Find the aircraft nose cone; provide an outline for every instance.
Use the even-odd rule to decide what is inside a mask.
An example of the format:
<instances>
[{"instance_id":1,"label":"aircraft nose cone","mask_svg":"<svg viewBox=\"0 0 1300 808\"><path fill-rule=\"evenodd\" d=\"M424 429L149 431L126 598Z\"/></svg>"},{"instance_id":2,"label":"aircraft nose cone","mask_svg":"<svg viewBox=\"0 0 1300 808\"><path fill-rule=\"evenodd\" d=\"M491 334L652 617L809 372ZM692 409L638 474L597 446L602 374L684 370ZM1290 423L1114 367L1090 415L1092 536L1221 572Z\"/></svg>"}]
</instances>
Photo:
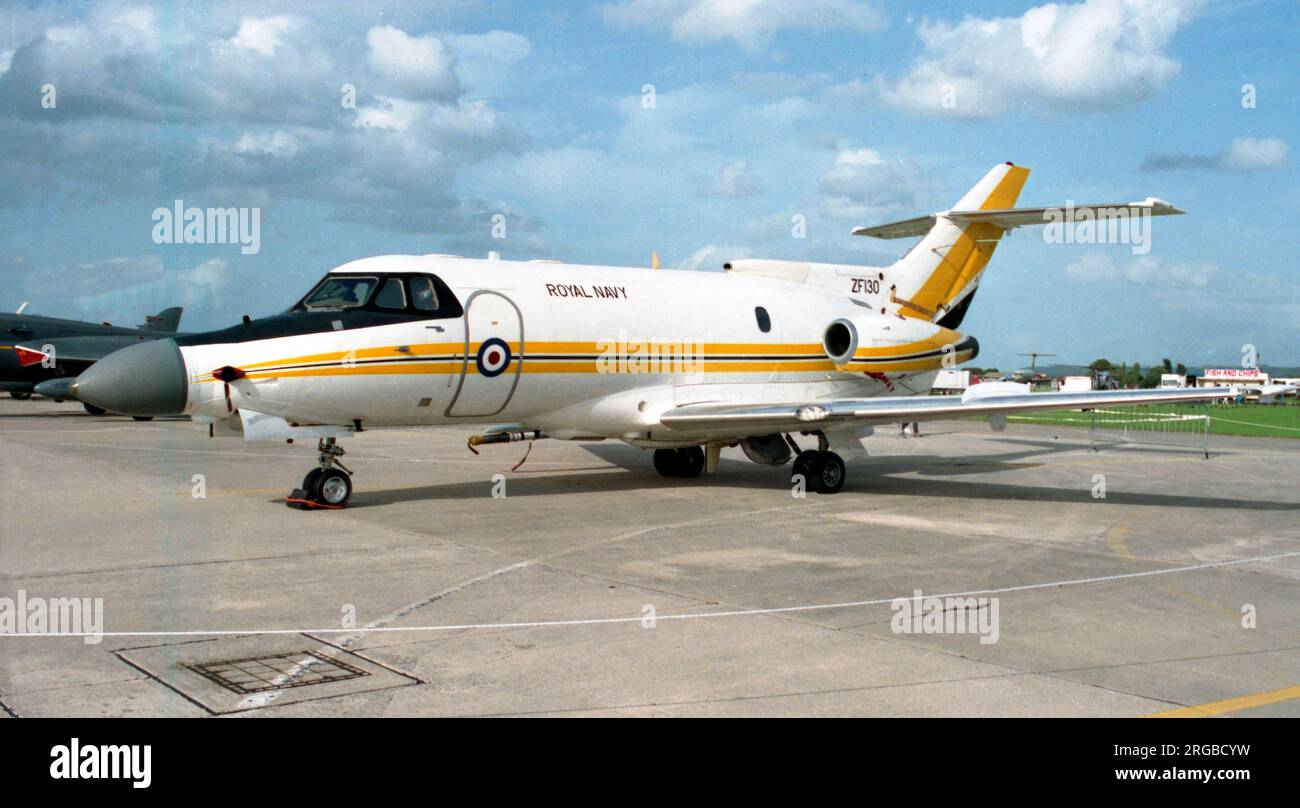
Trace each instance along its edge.
<instances>
[{"instance_id":1,"label":"aircraft nose cone","mask_svg":"<svg viewBox=\"0 0 1300 808\"><path fill-rule=\"evenodd\" d=\"M39 395L48 398L76 398L72 394L70 388L76 379L65 377L46 380L35 385L32 391Z\"/></svg>"},{"instance_id":2,"label":"aircraft nose cone","mask_svg":"<svg viewBox=\"0 0 1300 808\"><path fill-rule=\"evenodd\" d=\"M183 413L187 397L188 376L180 351L174 341L169 339L143 342L109 354L82 373L71 387L71 392L82 401L115 413L146 416L177 414Z\"/></svg>"}]
</instances>

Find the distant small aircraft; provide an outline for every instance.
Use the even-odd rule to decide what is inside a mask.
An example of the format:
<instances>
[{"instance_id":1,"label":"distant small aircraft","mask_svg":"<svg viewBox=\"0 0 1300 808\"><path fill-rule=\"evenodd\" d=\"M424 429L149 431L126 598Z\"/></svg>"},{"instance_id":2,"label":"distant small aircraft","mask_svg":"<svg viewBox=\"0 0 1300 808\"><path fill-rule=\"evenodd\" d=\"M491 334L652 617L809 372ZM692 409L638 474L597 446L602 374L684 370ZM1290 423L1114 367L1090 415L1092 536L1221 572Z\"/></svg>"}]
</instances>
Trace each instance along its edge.
<instances>
[{"instance_id":1,"label":"distant small aircraft","mask_svg":"<svg viewBox=\"0 0 1300 808\"><path fill-rule=\"evenodd\" d=\"M1231 394L1234 398L1238 393L1244 396L1256 396L1259 403L1275 403L1280 397L1284 397L1288 393L1297 390L1297 385L1280 383L1262 384L1245 383L1231 386Z\"/></svg>"},{"instance_id":2,"label":"distant small aircraft","mask_svg":"<svg viewBox=\"0 0 1300 808\"><path fill-rule=\"evenodd\" d=\"M26 302L15 313L0 313L0 385L0 390L8 392L16 399L28 399L34 393L60 399L74 397L69 389L72 379L88 366L104 356L142 341L176 336L183 311L180 307L168 308L156 315L147 317L145 323L135 328L26 314ZM103 410L87 404L85 408L93 414L102 414Z\"/></svg>"},{"instance_id":3,"label":"distant small aircraft","mask_svg":"<svg viewBox=\"0 0 1300 808\"><path fill-rule=\"evenodd\" d=\"M859 453L875 425L977 415L1001 430L1009 413L1130 403L1203 400L1224 396L1218 389L1030 393L1026 386L1005 381L975 385L960 396L927 396L938 371L976 357L977 340L957 332L1000 237L1013 227L1046 223L1050 208L1013 208L1029 171L1009 163L995 167L949 211L852 232L880 238L922 237L906 255L887 268L772 260L736 260L715 273L425 256L386 256L357 260L334 269L287 312L218 331L133 346L94 364L71 388L82 399L113 411L138 415L189 414L213 435L240 435L249 440L318 439L318 463L286 501L297 508L344 508L352 495L351 473L339 463L338 438L371 428L434 425L495 425L470 439L470 446L534 439L615 439L654 451L654 468L667 477L692 477L715 470L722 447L738 445L753 462L777 467L792 461L796 483L826 494L841 490L847 476L841 452ZM1075 206L1075 210L1110 208L1133 214L1181 214L1169 203L1150 200L1102 206ZM812 436L816 448L798 445L796 435Z\"/></svg>"}]
</instances>

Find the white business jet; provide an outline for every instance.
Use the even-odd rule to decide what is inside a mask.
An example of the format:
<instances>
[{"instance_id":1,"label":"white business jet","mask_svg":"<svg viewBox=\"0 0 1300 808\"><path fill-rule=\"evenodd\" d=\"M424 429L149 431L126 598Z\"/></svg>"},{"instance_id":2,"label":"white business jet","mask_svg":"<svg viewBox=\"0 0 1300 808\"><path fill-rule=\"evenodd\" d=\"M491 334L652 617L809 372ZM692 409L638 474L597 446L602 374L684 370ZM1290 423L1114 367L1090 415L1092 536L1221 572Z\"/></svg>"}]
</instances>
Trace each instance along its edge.
<instances>
[{"instance_id":1,"label":"white business jet","mask_svg":"<svg viewBox=\"0 0 1300 808\"><path fill-rule=\"evenodd\" d=\"M978 342L958 331L998 240L1013 227L1044 224L1056 209L1013 207L1030 171L1009 163L995 167L949 211L853 232L880 238L922 237L901 260L882 268L774 260L736 260L717 273L427 255L370 257L335 268L287 312L218 331L144 343L105 357L78 378L74 395L108 411L132 415L188 414L213 436L242 436L248 440L317 439L320 462L286 501L300 508L344 508L354 490L338 439L370 428L444 425L489 425L470 438L470 445L539 439L613 439L652 450L655 469L669 477L692 477L715 470L722 447L739 445L754 462L780 467L794 457L793 473L815 492L837 493L847 478L842 454L858 454L874 425L982 415L1000 430L1008 413L1131 403L1204 400L1226 395L1215 388L1033 393L1024 385L1006 382L972 386L963 396L927 396L937 371L975 358ZM1075 212L1107 209L1151 216L1182 213L1167 203L1150 199L1136 203L1074 207ZM816 448L799 445L796 435L812 438Z\"/></svg>"}]
</instances>

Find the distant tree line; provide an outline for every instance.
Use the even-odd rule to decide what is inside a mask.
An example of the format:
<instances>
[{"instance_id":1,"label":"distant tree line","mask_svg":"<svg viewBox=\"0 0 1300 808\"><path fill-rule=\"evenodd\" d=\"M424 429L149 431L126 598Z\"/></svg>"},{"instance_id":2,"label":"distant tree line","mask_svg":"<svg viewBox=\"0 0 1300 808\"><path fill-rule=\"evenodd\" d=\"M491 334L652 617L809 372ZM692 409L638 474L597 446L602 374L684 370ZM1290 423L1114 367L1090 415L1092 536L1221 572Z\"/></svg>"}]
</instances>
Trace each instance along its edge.
<instances>
[{"instance_id":1,"label":"distant tree line","mask_svg":"<svg viewBox=\"0 0 1300 808\"><path fill-rule=\"evenodd\" d=\"M1101 374L1107 375L1123 388L1154 388L1159 386L1162 374L1177 374L1185 377L1188 373L1185 364L1180 362L1175 365L1170 358L1164 358L1159 365L1152 366L1144 371L1139 363L1127 364L1123 362L1114 363L1104 358L1098 358L1088 365L1089 374L1094 378ZM1001 372L996 368L984 368L968 365L962 368L977 376L995 375Z\"/></svg>"},{"instance_id":2,"label":"distant tree line","mask_svg":"<svg viewBox=\"0 0 1300 808\"><path fill-rule=\"evenodd\" d=\"M1180 362L1174 365L1169 358L1164 358L1160 365L1150 367L1144 372L1140 364L1135 362L1130 366L1123 362L1117 365L1104 358L1099 358L1089 364L1089 372L1094 378L1101 374L1107 374L1124 388L1154 388L1159 386L1162 374L1175 374L1187 376L1186 365Z\"/></svg>"}]
</instances>

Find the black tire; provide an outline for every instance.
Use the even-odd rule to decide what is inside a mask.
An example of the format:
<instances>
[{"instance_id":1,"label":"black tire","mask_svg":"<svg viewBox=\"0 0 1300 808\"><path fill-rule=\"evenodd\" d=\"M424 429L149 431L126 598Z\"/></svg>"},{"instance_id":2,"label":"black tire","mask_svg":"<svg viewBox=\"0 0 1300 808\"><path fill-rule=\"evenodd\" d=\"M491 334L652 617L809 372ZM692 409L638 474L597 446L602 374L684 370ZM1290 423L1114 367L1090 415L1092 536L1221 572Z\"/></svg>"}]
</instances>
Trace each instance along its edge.
<instances>
[{"instance_id":1,"label":"black tire","mask_svg":"<svg viewBox=\"0 0 1300 808\"><path fill-rule=\"evenodd\" d=\"M820 494L831 494L839 492L842 488L846 479L846 470L844 462L841 457L833 452L818 452L809 469L809 485Z\"/></svg>"},{"instance_id":2,"label":"black tire","mask_svg":"<svg viewBox=\"0 0 1300 808\"><path fill-rule=\"evenodd\" d=\"M301 485L301 489L311 495L313 491L317 480L324 470L318 466L309 471L305 476Z\"/></svg>"},{"instance_id":3,"label":"black tire","mask_svg":"<svg viewBox=\"0 0 1300 808\"><path fill-rule=\"evenodd\" d=\"M105 415L107 411L103 409L86 402L83 402L83 406L86 412L92 415L97 416Z\"/></svg>"},{"instance_id":4,"label":"black tire","mask_svg":"<svg viewBox=\"0 0 1300 808\"><path fill-rule=\"evenodd\" d=\"M700 476L704 469L705 463L705 455L702 447L691 447L677 450L680 457L680 476L684 478L694 478Z\"/></svg>"},{"instance_id":5,"label":"black tire","mask_svg":"<svg viewBox=\"0 0 1300 808\"><path fill-rule=\"evenodd\" d=\"M141 422L147 422L153 420L153 416L132 416L133 420Z\"/></svg>"},{"instance_id":6,"label":"black tire","mask_svg":"<svg viewBox=\"0 0 1300 808\"><path fill-rule=\"evenodd\" d=\"M20 392L11 392L11 398L18 400L30 400L32 397L32 393Z\"/></svg>"},{"instance_id":7,"label":"black tire","mask_svg":"<svg viewBox=\"0 0 1300 808\"><path fill-rule=\"evenodd\" d=\"M320 475L315 479L313 488L309 490L312 495L312 499L319 505L333 508L342 508L346 506L350 499L353 489L350 476L336 468L321 470Z\"/></svg>"},{"instance_id":8,"label":"black tire","mask_svg":"<svg viewBox=\"0 0 1300 808\"><path fill-rule=\"evenodd\" d=\"M820 452L813 450L806 450L799 453L793 462L791 474L792 478L796 475L803 475L805 482L811 484L811 477L810 468L813 461Z\"/></svg>"},{"instance_id":9,"label":"black tire","mask_svg":"<svg viewBox=\"0 0 1300 808\"><path fill-rule=\"evenodd\" d=\"M679 478L691 478L698 477L703 470L705 462L704 453L701 447L691 447L682 449L658 449L654 451L654 467L663 476Z\"/></svg>"}]
</instances>

